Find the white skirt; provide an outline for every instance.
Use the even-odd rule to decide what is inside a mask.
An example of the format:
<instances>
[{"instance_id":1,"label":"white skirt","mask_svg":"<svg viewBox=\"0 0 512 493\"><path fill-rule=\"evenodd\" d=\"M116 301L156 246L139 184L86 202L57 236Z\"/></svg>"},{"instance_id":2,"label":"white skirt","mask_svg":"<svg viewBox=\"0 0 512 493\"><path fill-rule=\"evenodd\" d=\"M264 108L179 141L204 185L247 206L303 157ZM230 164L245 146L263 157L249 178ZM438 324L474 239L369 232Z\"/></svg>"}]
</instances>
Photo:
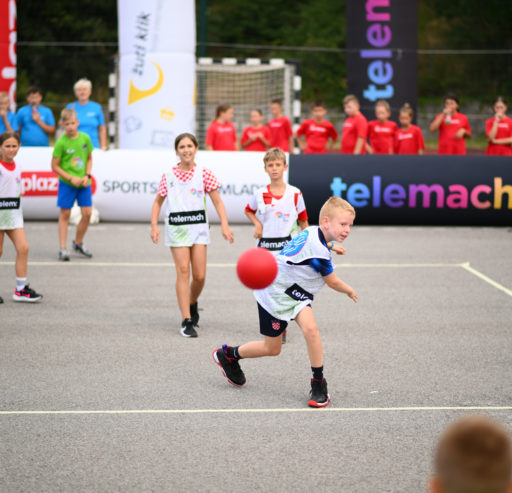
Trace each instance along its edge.
<instances>
[{"instance_id":1,"label":"white skirt","mask_svg":"<svg viewBox=\"0 0 512 493\"><path fill-rule=\"evenodd\" d=\"M200 224L195 224L178 226L174 225L167 225L165 235L165 245L169 247L191 247L195 244L209 245L210 241L209 227L208 223L202 223Z\"/></svg>"},{"instance_id":2,"label":"white skirt","mask_svg":"<svg viewBox=\"0 0 512 493\"><path fill-rule=\"evenodd\" d=\"M23 219L23 215L21 207L18 209L12 209L0 210L0 230L12 230L16 229L23 228L24 223Z\"/></svg>"}]
</instances>

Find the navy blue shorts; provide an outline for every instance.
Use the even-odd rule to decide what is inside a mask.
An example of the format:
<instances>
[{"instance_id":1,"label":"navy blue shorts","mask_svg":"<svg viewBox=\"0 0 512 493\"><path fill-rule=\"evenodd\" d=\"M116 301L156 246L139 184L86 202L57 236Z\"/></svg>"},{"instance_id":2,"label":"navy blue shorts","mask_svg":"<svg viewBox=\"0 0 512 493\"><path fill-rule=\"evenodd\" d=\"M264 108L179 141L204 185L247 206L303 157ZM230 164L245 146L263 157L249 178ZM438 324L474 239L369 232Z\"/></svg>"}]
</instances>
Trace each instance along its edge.
<instances>
[{"instance_id":1,"label":"navy blue shorts","mask_svg":"<svg viewBox=\"0 0 512 493\"><path fill-rule=\"evenodd\" d=\"M92 195L91 186L83 187L75 187L66 183L59 179L57 207L64 209L71 209L76 199L79 207L92 207Z\"/></svg>"},{"instance_id":2,"label":"navy blue shorts","mask_svg":"<svg viewBox=\"0 0 512 493\"><path fill-rule=\"evenodd\" d=\"M260 333L265 336L272 337L277 337L281 335L287 328L288 322L281 320L277 319L270 314L257 302L258 308L260 327Z\"/></svg>"}]
</instances>

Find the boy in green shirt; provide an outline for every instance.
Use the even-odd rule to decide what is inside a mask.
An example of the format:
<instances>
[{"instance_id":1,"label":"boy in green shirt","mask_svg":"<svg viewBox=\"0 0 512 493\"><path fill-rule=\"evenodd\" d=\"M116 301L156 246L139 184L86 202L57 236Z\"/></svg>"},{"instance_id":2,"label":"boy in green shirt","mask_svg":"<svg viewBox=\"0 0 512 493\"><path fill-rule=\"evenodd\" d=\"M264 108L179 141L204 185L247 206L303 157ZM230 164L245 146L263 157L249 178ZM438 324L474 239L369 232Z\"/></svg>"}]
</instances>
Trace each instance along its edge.
<instances>
[{"instance_id":1,"label":"boy in green shirt","mask_svg":"<svg viewBox=\"0 0 512 493\"><path fill-rule=\"evenodd\" d=\"M81 219L77 226L75 241L73 241L73 249L78 253L88 258L92 257L92 253L84 248L83 239L89 224L92 211L91 173L92 165L92 153L93 147L90 137L86 134L78 131L79 122L74 109L63 109L61 115L61 122L65 132L55 144L51 164L52 169L59 177L58 199L57 204L60 209L58 226L59 238L59 260L69 261L69 253L66 247L67 241L67 232L71 210L76 199L81 211Z\"/></svg>"}]
</instances>

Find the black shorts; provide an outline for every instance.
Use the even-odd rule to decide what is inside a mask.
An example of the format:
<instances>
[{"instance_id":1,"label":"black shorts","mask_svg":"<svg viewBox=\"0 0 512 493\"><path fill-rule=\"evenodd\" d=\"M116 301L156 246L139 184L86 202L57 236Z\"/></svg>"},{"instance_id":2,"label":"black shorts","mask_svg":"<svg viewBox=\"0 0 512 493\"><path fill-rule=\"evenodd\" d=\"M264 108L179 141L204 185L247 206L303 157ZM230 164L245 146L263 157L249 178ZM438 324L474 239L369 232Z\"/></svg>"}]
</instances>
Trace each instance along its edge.
<instances>
[{"instance_id":1,"label":"black shorts","mask_svg":"<svg viewBox=\"0 0 512 493\"><path fill-rule=\"evenodd\" d=\"M260 327L260 333L265 336L272 337L277 337L281 335L287 328L288 322L281 320L277 319L270 314L257 302L258 308Z\"/></svg>"}]
</instances>

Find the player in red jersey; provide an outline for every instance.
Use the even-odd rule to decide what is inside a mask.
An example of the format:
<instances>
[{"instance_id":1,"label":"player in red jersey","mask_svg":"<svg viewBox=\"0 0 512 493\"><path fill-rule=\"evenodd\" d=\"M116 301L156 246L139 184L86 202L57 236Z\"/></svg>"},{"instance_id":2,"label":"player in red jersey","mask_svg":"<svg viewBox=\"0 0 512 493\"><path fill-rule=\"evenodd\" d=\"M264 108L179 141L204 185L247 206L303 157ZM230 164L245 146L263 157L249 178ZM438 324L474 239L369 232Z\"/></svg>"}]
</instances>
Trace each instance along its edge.
<instances>
[{"instance_id":1,"label":"player in red jersey","mask_svg":"<svg viewBox=\"0 0 512 493\"><path fill-rule=\"evenodd\" d=\"M348 95L343 99L344 110L347 115L347 117L343 125L340 152L344 154L366 154L366 143L368 128L368 124L366 118L359 111L360 107L358 99L355 95Z\"/></svg>"},{"instance_id":2,"label":"player in red jersey","mask_svg":"<svg viewBox=\"0 0 512 493\"><path fill-rule=\"evenodd\" d=\"M512 156L512 119L506 115L507 105L502 97L498 97L494 104L495 117L486 120L486 134L489 140L486 152L487 155L495 155Z\"/></svg>"},{"instance_id":3,"label":"player in red jersey","mask_svg":"<svg viewBox=\"0 0 512 493\"><path fill-rule=\"evenodd\" d=\"M472 132L467 117L458 111L459 105L459 101L456 95L452 94L448 94L444 99L444 107L443 112L437 115L430 125L430 129L433 133L439 130L438 149L438 154L465 155L466 151L465 139L471 137Z\"/></svg>"},{"instance_id":4,"label":"player in red jersey","mask_svg":"<svg viewBox=\"0 0 512 493\"><path fill-rule=\"evenodd\" d=\"M297 132L297 138L300 149L305 153L320 154L326 153L332 149L333 144L338 137L338 133L332 123L324 119L327 112L324 102L318 101L314 103L311 111L313 118L305 120L300 126Z\"/></svg>"},{"instance_id":5,"label":"player in red jersey","mask_svg":"<svg viewBox=\"0 0 512 493\"><path fill-rule=\"evenodd\" d=\"M378 100L375 106L375 114L378 119L368 122L368 135L369 143L366 144L366 149L369 154L393 154L393 149L394 137L398 127L396 123L390 120L391 110L388 102L384 100Z\"/></svg>"},{"instance_id":6,"label":"player in red jersey","mask_svg":"<svg viewBox=\"0 0 512 493\"><path fill-rule=\"evenodd\" d=\"M261 110L257 109L253 109L250 113L250 118L251 126L246 127L243 132L241 140L241 145L244 150L249 151L261 151L265 152L270 146L270 129L262 123L263 117Z\"/></svg>"},{"instance_id":7,"label":"player in red jersey","mask_svg":"<svg viewBox=\"0 0 512 493\"><path fill-rule=\"evenodd\" d=\"M217 106L215 119L208 128L206 136L206 149L219 151L223 150L232 151L239 150L236 134L236 129L232 122L231 122L234 116L234 110L232 106L227 104L222 104Z\"/></svg>"},{"instance_id":8,"label":"player in red jersey","mask_svg":"<svg viewBox=\"0 0 512 493\"><path fill-rule=\"evenodd\" d=\"M292 127L289 119L282 114L282 102L278 99L271 100L270 109L273 118L269 120L268 125L270 132L270 147L277 147L286 152L293 151L294 147Z\"/></svg>"},{"instance_id":9,"label":"player in red jersey","mask_svg":"<svg viewBox=\"0 0 512 493\"><path fill-rule=\"evenodd\" d=\"M399 113L399 120L402 127L396 131L394 145L394 152L397 154L423 154L425 146L422 132L420 128L412 123L414 113L411 107L408 103L405 103Z\"/></svg>"}]
</instances>

